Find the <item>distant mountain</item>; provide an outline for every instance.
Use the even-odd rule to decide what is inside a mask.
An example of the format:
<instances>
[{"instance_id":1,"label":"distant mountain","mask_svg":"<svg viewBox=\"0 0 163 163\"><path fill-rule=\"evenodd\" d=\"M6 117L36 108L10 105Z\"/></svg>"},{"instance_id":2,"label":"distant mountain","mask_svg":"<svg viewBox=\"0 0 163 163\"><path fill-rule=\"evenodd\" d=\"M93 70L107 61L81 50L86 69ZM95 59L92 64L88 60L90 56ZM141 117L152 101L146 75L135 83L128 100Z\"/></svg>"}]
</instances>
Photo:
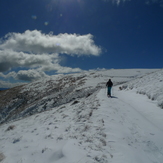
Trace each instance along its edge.
<instances>
[{"instance_id":1,"label":"distant mountain","mask_svg":"<svg viewBox=\"0 0 163 163\"><path fill-rule=\"evenodd\" d=\"M0 91L10 89L8 88L0 88Z\"/></svg>"},{"instance_id":2,"label":"distant mountain","mask_svg":"<svg viewBox=\"0 0 163 163\"><path fill-rule=\"evenodd\" d=\"M0 91L0 123L8 122L9 121L18 119L51 109L52 108L57 107L70 102L77 102L81 98L89 96L95 92L100 90L101 88L105 88L105 85L109 78L111 78L114 84L114 86L120 84L130 81L134 79L153 72L157 70L145 69L136 69L116 70L112 69L110 70L104 70L96 71L98 70L84 72L75 74L62 75L58 75L40 80L32 83L15 87L5 91Z\"/></svg>"}]
</instances>

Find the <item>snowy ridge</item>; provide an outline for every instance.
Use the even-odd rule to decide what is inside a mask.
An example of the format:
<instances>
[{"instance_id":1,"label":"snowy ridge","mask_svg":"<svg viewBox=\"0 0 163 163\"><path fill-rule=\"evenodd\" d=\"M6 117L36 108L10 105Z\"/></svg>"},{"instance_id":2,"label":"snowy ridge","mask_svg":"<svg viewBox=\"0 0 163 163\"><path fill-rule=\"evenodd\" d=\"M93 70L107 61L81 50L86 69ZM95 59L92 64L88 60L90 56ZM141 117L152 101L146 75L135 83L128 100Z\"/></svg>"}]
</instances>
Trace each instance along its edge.
<instances>
[{"instance_id":1,"label":"snowy ridge","mask_svg":"<svg viewBox=\"0 0 163 163\"><path fill-rule=\"evenodd\" d=\"M126 82L135 78L157 70L140 69L136 69L130 70L132 69L122 70L116 70L112 70L90 71L76 74L62 75L57 75L53 77L33 82L24 86L20 86L4 91L0 92L0 124L9 121L14 120L34 114L40 112L51 109L51 108L67 103L76 99L84 97L89 95L101 88L105 87L106 81L110 78L114 79L114 85Z\"/></svg>"}]
</instances>

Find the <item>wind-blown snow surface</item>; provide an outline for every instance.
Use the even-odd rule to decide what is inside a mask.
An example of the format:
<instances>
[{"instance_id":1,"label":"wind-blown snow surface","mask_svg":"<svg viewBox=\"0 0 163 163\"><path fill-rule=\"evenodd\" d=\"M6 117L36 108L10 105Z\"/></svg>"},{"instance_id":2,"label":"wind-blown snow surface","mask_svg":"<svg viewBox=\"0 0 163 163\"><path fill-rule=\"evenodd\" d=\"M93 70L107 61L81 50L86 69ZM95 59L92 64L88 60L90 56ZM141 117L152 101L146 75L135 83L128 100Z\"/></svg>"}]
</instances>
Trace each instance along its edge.
<instances>
[{"instance_id":1,"label":"wind-blown snow surface","mask_svg":"<svg viewBox=\"0 0 163 163\"><path fill-rule=\"evenodd\" d=\"M139 78L123 85L123 88L136 89L137 91L137 93L143 94L147 95L149 99L156 100L157 100L158 104L162 109L163 107L163 69L161 70L160 70L154 73L149 74L151 75L146 75L141 78Z\"/></svg>"},{"instance_id":2,"label":"wind-blown snow surface","mask_svg":"<svg viewBox=\"0 0 163 163\"><path fill-rule=\"evenodd\" d=\"M107 98L105 89L101 88L88 96L83 97L55 107L45 112L35 114L26 118L8 123L0 126L0 162L7 163L32 163L36 162L43 163L47 162L64 163L144 163L162 163L163 159L163 128L162 124L163 118L163 110L157 106L157 101L151 100L146 96L141 94L136 93L139 80L135 81L133 79L132 86L136 89L128 90L128 89L119 91L119 85L115 86L112 91L113 98ZM157 80L157 76L162 80L163 76L155 75L154 74L162 72L162 70L145 76L150 78L152 74L156 77L150 81ZM90 85L97 82L95 79L90 77L84 85ZM124 82L119 77L117 82L117 77L113 77L112 80L118 83ZM151 85L150 82L146 82L146 89L150 89ZM156 94L160 94L160 90L158 89ZM141 77L142 82L144 77ZM122 73L118 76L123 75Z\"/></svg>"}]
</instances>

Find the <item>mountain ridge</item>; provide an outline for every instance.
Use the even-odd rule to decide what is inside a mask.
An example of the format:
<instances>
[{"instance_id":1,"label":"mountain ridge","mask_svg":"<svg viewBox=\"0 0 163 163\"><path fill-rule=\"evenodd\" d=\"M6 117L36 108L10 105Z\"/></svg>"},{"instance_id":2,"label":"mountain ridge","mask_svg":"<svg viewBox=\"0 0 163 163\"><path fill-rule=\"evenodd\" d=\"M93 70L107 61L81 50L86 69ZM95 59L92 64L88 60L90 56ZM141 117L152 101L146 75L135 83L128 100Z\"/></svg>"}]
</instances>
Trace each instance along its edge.
<instances>
[{"instance_id":1,"label":"mountain ridge","mask_svg":"<svg viewBox=\"0 0 163 163\"><path fill-rule=\"evenodd\" d=\"M24 85L19 86L0 92L0 123L8 122L9 121L14 120L47 110L48 110L54 107L62 105L71 101L74 101L79 98L86 97L92 94L101 88L104 88L106 81L111 77L114 81L114 86L120 84L127 82L143 75L151 73L157 70L153 69L140 69L116 70L101 70L100 71L94 70L81 73L64 75L58 75L37 81Z\"/></svg>"}]
</instances>

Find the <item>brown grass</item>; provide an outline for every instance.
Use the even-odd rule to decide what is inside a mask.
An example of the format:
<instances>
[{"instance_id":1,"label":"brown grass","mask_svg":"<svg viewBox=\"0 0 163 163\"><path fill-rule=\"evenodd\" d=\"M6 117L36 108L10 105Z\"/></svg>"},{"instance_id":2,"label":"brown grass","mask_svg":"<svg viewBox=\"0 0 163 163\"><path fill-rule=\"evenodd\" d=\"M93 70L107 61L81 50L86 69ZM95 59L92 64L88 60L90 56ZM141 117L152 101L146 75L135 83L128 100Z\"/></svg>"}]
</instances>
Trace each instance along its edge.
<instances>
[{"instance_id":1,"label":"brown grass","mask_svg":"<svg viewBox=\"0 0 163 163\"><path fill-rule=\"evenodd\" d=\"M5 159L5 155L2 153L0 153L0 162L4 160Z\"/></svg>"},{"instance_id":2,"label":"brown grass","mask_svg":"<svg viewBox=\"0 0 163 163\"><path fill-rule=\"evenodd\" d=\"M11 125L5 130L7 131L14 130L15 129L15 125Z\"/></svg>"}]
</instances>

